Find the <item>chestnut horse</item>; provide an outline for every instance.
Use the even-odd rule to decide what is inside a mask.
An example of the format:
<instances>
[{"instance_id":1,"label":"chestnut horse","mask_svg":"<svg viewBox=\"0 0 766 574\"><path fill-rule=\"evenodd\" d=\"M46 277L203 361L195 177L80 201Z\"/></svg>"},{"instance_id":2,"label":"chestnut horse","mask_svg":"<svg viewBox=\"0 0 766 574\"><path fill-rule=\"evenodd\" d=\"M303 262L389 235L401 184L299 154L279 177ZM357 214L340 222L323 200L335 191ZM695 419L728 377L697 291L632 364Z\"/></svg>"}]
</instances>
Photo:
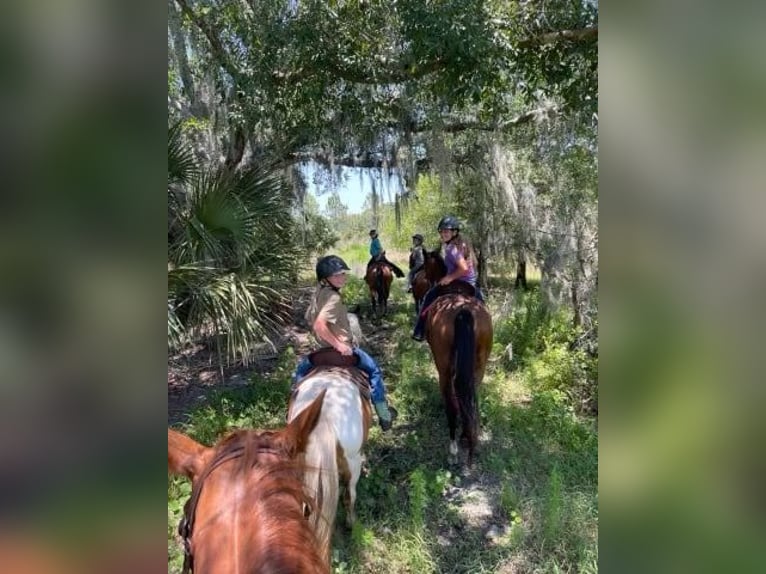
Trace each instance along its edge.
<instances>
[{"instance_id":1,"label":"chestnut horse","mask_svg":"<svg viewBox=\"0 0 766 574\"><path fill-rule=\"evenodd\" d=\"M449 451L451 458L456 460L458 452L456 433L459 416L462 424L462 438L468 446L468 465L472 464L479 433L478 416L477 389L483 379L486 365L492 345L493 330L491 317L485 305L473 296L473 287L461 281L454 281L448 285L438 287L440 296L422 312L426 314L426 337L439 374L439 383L446 413L450 437ZM430 253L426 252L424 267L429 280L435 285L446 273L446 266L438 250Z\"/></svg>"},{"instance_id":2,"label":"chestnut horse","mask_svg":"<svg viewBox=\"0 0 766 574\"><path fill-rule=\"evenodd\" d=\"M365 281L369 289L373 312L378 319L387 312L387 304L390 292L390 287L393 280L393 272L389 265L384 262L375 262L368 267L365 277Z\"/></svg>"},{"instance_id":3,"label":"chestnut horse","mask_svg":"<svg viewBox=\"0 0 766 574\"><path fill-rule=\"evenodd\" d=\"M231 433L210 449L181 433L168 428L168 468L171 473L186 476L192 480L192 489L179 530L184 542L185 558L183 571L210 574L285 572L330 574L330 563L324 556L308 519L315 512L315 501L305 494L302 479L304 469L298 457L307 448L310 433L318 423L323 406L324 393L319 393L314 401L284 429L276 431L241 430Z\"/></svg>"},{"instance_id":4,"label":"chestnut horse","mask_svg":"<svg viewBox=\"0 0 766 574\"><path fill-rule=\"evenodd\" d=\"M350 366L355 360L351 357L343 357L332 350L324 350L312 355L312 364L326 363L311 371L299 382L288 407L288 420L294 420L302 415L318 396L326 392L320 419L311 434L305 453L306 472L304 482L307 492L317 500L318 509L311 519L324 558L329 561L341 480L345 487L344 498L347 525L351 527L355 520L356 487L362 470L362 449L367 440L372 417L369 396L362 396L370 390L362 371ZM317 358L320 353L324 354L322 359ZM346 366L328 366L331 364Z\"/></svg>"}]
</instances>

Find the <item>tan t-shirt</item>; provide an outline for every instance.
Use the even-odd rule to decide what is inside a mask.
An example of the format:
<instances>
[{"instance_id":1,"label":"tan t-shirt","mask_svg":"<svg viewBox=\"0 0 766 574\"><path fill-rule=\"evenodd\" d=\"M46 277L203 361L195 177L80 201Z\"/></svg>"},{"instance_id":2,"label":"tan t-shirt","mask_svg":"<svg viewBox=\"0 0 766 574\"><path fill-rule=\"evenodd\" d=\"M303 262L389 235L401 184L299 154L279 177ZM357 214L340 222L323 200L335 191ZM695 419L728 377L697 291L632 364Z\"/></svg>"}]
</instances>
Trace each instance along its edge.
<instances>
[{"instance_id":1,"label":"tan t-shirt","mask_svg":"<svg viewBox=\"0 0 766 574\"><path fill-rule=\"evenodd\" d=\"M328 285L320 285L316 289L305 315L306 320L316 340L320 347L332 347L332 345L318 336L313 327L316 319L321 316L327 322L329 330L344 343L352 345L351 333L347 309L338 291Z\"/></svg>"}]
</instances>

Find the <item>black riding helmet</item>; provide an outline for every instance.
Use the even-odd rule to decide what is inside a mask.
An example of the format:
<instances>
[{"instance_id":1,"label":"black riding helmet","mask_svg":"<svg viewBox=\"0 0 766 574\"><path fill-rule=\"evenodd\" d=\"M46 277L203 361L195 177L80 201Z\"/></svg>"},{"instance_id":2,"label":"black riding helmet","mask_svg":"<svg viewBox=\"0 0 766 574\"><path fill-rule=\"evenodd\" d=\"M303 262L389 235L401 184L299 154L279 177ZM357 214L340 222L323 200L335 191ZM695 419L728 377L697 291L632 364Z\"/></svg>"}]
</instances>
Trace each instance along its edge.
<instances>
[{"instance_id":1,"label":"black riding helmet","mask_svg":"<svg viewBox=\"0 0 766 574\"><path fill-rule=\"evenodd\" d=\"M438 224L437 231L440 231L444 229L448 229L456 231L460 231L460 224L456 217L450 216L444 216Z\"/></svg>"},{"instance_id":2,"label":"black riding helmet","mask_svg":"<svg viewBox=\"0 0 766 574\"><path fill-rule=\"evenodd\" d=\"M424 239L423 235L419 234L415 234L411 236L413 237L411 238L419 240L422 243Z\"/></svg>"},{"instance_id":3,"label":"black riding helmet","mask_svg":"<svg viewBox=\"0 0 766 574\"><path fill-rule=\"evenodd\" d=\"M316 265L316 273L317 281L320 281L337 273L344 270L349 271L350 269L344 261L339 257L335 255L328 255L319 259Z\"/></svg>"}]
</instances>

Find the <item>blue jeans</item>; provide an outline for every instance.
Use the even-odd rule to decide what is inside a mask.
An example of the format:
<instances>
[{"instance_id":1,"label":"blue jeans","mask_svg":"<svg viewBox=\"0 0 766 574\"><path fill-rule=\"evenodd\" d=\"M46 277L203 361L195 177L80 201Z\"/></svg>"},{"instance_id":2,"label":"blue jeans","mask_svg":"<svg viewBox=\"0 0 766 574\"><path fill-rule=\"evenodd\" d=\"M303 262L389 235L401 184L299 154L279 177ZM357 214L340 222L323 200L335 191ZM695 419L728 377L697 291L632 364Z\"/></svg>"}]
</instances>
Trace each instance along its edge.
<instances>
[{"instance_id":1,"label":"blue jeans","mask_svg":"<svg viewBox=\"0 0 766 574\"><path fill-rule=\"evenodd\" d=\"M421 312L418 316L416 324L414 328L413 335L421 336L422 338L425 325L425 316L422 311L427 309L427 308L437 297L438 289L439 285L436 285L430 289L423 298L421 308ZM474 286L475 290L475 297L483 303L484 299L481 290L478 286Z\"/></svg>"},{"instance_id":2,"label":"blue jeans","mask_svg":"<svg viewBox=\"0 0 766 574\"><path fill-rule=\"evenodd\" d=\"M364 371L369 377L371 390L371 394L373 403L385 401L385 395L386 393L383 381L382 372L380 368L372 357L365 351L360 348L356 347L352 350L358 358L358 368ZM300 360L295 370L292 375L292 380L293 386L309 372L313 366L307 356L303 356Z\"/></svg>"}]
</instances>

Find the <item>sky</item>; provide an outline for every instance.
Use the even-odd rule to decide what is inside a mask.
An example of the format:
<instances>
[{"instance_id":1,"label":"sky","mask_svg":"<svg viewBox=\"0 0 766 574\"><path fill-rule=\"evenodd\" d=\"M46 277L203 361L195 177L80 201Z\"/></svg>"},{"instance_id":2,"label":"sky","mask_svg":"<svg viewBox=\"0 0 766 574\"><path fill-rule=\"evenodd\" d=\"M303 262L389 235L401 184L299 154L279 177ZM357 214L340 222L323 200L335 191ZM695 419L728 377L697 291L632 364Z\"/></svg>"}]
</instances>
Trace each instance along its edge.
<instances>
[{"instance_id":1,"label":"sky","mask_svg":"<svg viewBox=\"0 0 766 574\"><path fill-rule=\"evenodd\" d=\"M310 162L301 166L302 171L306 177L309 192L316 197L322 211L325 207L335 183L342 202L348 207L349 213L361 213L365 202L373 188L373 181L378 194L383 196L383 202L393 201L396 192L402 189L395 170L390 178L383 179L383 175L380 170L367 168L340 167L332 174L325 170L317 169L316 163Z\"/></svg>"}]
</instances>

